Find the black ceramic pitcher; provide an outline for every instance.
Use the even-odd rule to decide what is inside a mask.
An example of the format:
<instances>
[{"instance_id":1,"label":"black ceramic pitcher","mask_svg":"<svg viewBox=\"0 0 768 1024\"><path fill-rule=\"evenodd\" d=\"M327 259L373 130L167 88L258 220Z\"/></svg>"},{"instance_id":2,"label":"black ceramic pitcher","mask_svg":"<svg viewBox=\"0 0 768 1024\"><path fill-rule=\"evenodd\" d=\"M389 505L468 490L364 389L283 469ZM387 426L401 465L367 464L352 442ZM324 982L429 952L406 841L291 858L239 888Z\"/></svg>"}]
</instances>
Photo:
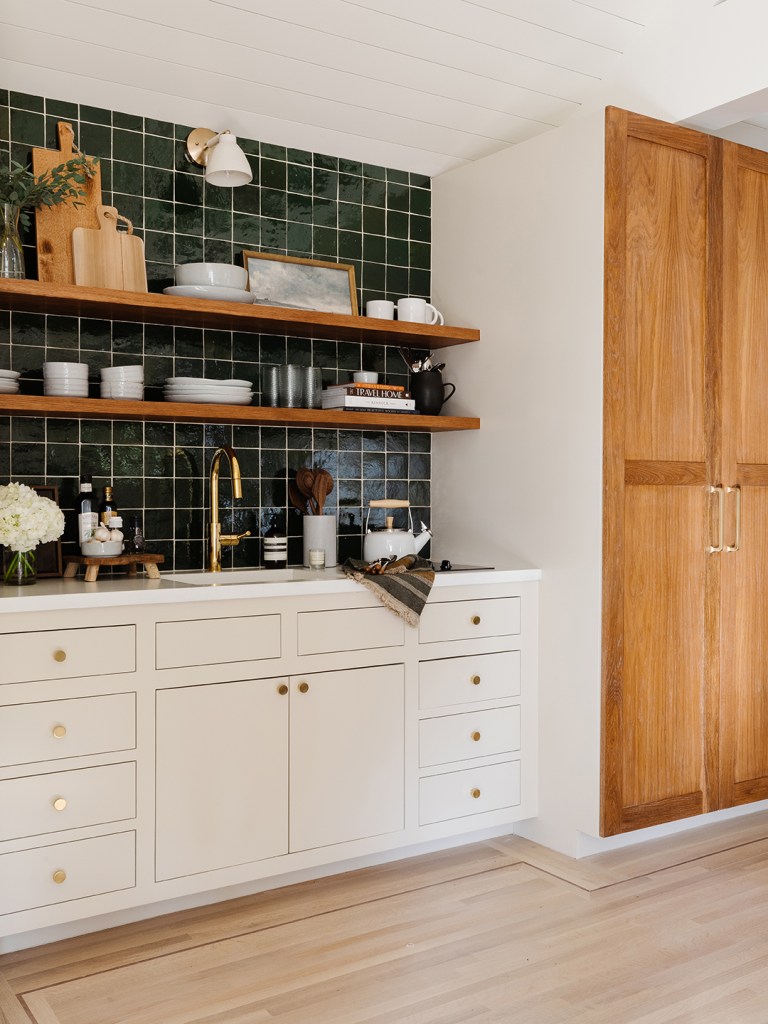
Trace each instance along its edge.
<instances>
[{"instance_id":1,"label":"black ceramic pitcher","mask_svg":"<svg viewBox=\"0 0 768 1024\"><path fill-rule=\"evenodd\" d=\"M451 383L444 383L440 370L425 370L411 376L410 390L416 406L416 411L426 415L436 415L440 413L443 405L455 393L455 385ZM445 396L445 388L453 389Z\"/></svg>"}]
</instances>

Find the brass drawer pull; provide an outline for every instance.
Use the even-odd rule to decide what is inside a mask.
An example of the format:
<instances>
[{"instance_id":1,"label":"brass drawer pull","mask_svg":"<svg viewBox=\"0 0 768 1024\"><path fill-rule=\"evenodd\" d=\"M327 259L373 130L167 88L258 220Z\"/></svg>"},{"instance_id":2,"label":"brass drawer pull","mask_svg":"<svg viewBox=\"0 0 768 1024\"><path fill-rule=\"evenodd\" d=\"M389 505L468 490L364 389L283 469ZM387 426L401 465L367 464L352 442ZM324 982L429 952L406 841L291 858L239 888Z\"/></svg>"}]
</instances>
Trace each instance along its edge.
<instances>
[{"instance_id":1,"label":"brass drawer pull","mask_svg":"<svg viewBox=\"0 0 768 1024\"><path fill-rule=\"evenodd\" d=\"M480 675L476 674L471 677L471 681L473 685L477 686L481 683L481 679Z\"/></svg>"},{"instance_id":2,"label":"brass drawer pull","mask_svg":"<svg viewBox=\"0 0 768 1024\"><path fill-rule=\"evenodd\" d=\"M479 731L476 731L472 732L471 737L473 741L479 741L481 738L481 734Z\"/></svg>"},{"instance_id":3,"label":"brass drawer pull","mask_svg":"<svg viewBox=\"0 0 768 1024\"><path fill-rule=\"evenodd\" d=\"M61 649L56 649L53 654L53 659L57 662L62 663L66 660L67 656L67 652Z\"/></svg>"},{"instance_id":4,"label":"brass drawer pull","mask_svg":"<svg viewBox=\"0 0 768 1024\"><path fill-rule=\"evenodd\" d=\"M63 883L66 879L66 872L60 868L52 873L52 878L55 883L59 884Z\"/></svg>"},{"instance_id":5,"label":"brass drawer pull","mask_svg":"<svg viewBox=\"0 0 768 1024\"><path fill-rule=\"evenodd\" d=\"M52 802L53 806L56 811L63 811L67 806L67 800L62 797L56 797Z\"/></svg>"},{"instance_id":6,"label":"brass drawer pull","mask_svg":"<svg viewBox=\"0 0 768 1024\"><path fill-rule=\"evenodd\" d=\"M303 693L307 693L309 690L309 684L306 682L301 682L298 687L299 692Z\"/></svg>"},{"instance_id":7,"label":"brass drawer pull","mask_svg":"<svg viewBox=\"0 0 768 1024\"><path fill-rule=\"evenodd\" d=\"M479 625L481 621L481 619L479 615L473 615L471 618L471 623L474 625Z\"/></svg>"},{"instance_id":8,"label":"brass drawer pull","mask_svg":"<svg viewBox=\"0 0 768 1024\"><path fill-rule=\"evenodd\" d=\"M480 789L479 788L475 788L471 790L471 795L474 799L478 799L480 797L481 793Z\"/></svg>"},{"instance_id":9,"label":"brass drawer pull","mask_svg":"<svg viewBox=\"0 0 768 1024\"><path fill-rule=\"evenodd\" d=\"M283 683L278 686L277 690L278 694L285 696L288 692L288 686Z\"/></svg>"},{"instance_id":10,"label":"brass drawer pull","mask_svg":"<svg viewBox=\"0 0 768 1024\"><path fill-rule=\"evenodd\" d=\"M56 738L61 738L65 737L67 733L67 728L63 725L60 724L53 727L52 731L52 735Z\"/></svg>"}]
</instances>

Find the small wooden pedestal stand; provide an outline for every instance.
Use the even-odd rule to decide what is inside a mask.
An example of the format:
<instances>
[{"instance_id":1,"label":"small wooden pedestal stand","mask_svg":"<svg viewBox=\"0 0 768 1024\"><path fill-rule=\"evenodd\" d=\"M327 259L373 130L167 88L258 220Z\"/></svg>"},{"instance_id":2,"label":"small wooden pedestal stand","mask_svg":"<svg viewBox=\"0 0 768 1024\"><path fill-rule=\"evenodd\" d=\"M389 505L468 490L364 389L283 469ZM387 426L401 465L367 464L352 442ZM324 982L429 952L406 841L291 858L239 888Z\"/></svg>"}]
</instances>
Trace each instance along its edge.
<instances>
[{"instance_id":1,"label":"small wooden pedestal stand","mask_svg":"<svg viewBox=\"0 0 768 1024\"><path fill-rule=\"evenodd\" d=\"M140 564L145 566L147 577L158 580L160 576L158 565L164 563L164 556L159 554L145 554L125 554L113 557L65 556L66 567L64 573L64 578L73 578L77 576L79 566L83 564L86 568L84 582L96 582L100 566L128 566L127 575L134 578L137 574L137 568Z\"/></svg>"}]
</instances>

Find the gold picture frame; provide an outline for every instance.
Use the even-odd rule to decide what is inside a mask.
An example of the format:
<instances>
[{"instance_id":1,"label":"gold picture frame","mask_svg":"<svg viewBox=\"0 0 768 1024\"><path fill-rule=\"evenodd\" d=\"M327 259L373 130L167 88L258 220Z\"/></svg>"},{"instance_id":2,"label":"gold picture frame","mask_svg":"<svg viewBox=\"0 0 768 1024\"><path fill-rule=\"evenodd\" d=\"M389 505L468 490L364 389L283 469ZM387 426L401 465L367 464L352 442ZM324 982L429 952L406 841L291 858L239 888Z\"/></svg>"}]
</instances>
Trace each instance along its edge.
<instances>
[{"instance_id":1,"label":"gold picture frame","mask_svg":"<svg viewBox=\"0 0 768 1024\"><path fill-rule=\"evenodd\" d=\"M358 316L358 309L354 266L347 264L250 251L242 251L243 262L248 274L248 288L254 295L256 304L314 312Z\"/></svg>"}]
</instances>

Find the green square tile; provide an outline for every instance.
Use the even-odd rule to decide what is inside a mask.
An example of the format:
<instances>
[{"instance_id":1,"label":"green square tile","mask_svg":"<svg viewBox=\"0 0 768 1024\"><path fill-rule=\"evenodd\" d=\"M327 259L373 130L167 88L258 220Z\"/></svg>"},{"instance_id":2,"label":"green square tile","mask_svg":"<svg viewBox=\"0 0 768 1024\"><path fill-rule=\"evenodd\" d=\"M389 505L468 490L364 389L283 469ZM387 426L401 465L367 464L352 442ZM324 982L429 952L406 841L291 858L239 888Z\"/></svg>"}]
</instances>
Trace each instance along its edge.
<instances>
[{"instance_id":1,"label":"green square tile","mask_svg":"<svg viewBox=\"0 0 768 1024\"><path fill-rule=\"evenodd\" d=\"M363 180L361 177L349 174L340 173L338 177L338 196L340 200L348 202L357 203L362 202L363 192Z\"/></svg>"},{"instance_id":2,"label":"green square tile","mask_svg":"<svg viewBox=\"0 0 768 1024\"><path fill-rule=\"evenodd\" d=\"M286 219L286 192L267 188L262 188L261 193L261 212L262 216L278 219Z\"/></svg>"},{"instance_id":3,"label":"green square tile","mask_svg":"<svg viewBox=\"0 0 768 1024\"><path fill-rule=\"evenodd\" d=\"M409 273L407 267L391 265L386 267L386 289L387 293L400 296L408 294L409 280Z\"/></svg>"},{"instance_id":4,"label":"green square tile","mask_svg":"<svg viewBox=\"0 0 768 1024\"><path fill-rule=\"evenodd\" d=\"M260 189L258 185L251 185L253 184L233 189L233 207L235 211L253 215L258 215L260 212Z\"/></svg>"},{"instance_id":5,"label":"green square tile","mask_svg":"<svg viewBox=\"0 0 768 1024\"><path fill-rule=\"evenodd\" d=\"M112 165L113 191L138 196L144 195L144 174L142 166L118 161L113 161ZM157 192L148 186L149 194L157 197Z\"/></svg>"},{"instance_id":6,"label":"green square tile","mask_svg":"<svg viewBox=\"0 0 768 1024\"><path fill-rule=\"evenodd\" d=\"M389 237L401 239L407 239L409 236L409 219L407 214L397 211L388 211L386 221L386 233Z\"/></svg>"},{"instance_id":7,"label":"green square tile","mask_svg":"<svg viewBox=\"0 0 768 1024\"><path fill-rule=\"evenodd\" d=\"M202 235L204 228L204 212L202 206L194 206L182 204L177 202L174 207L175 211L175 230L184 234L197 235Z\"/></svg>"},{"instance_id":8,"label":"green square tile","mask_svg":"<svg viewBox=\"0 0 768 1024\"><path fill-rule=\"evenodd\" d=\"M32 147L45 147L45 119L42 113L37 113L26 110L11 108L11 127L10 131L12 142Z\"/></svg>"},{"instance_id":9,"label":"green square tile","mask_svg":"<svg viewBox=\"0 0 768 1024\"><path fill-rule=\"evenodd\" d=\"M384 291L386 284L386 269L383 262L377 263L366 261L363 265L361 285L365 289L380 293ZM381 293L374 297L381 297ZM405 291L398 294L405 294ZM365 239L364 241L364 250L365 248Z\"/></svg>"},{"instance_id":10,"label":"green square tile","mask_svg":"<svg viewBox=\"0 0 768 1024\"><path fill-rule=\"evenodd\" d=\"M79 342L79 325L76 319L72 317L58 316L48 316L46 327L47 331L46 338L46 345L54 345L61 348L77 349Z\"/></svg>"},{"instance_id":11,"label":"green square tile","mask_svg":"<svg viewBox=\"0 0 768 1024\"><path fill-rule=\"evenodd\" d=\"M210 239L227 240L231 239L232 227L232 215L229 211L212 209L205 209L205 219L204 232L206 239Z\"/></svg>"},{"instance_id":12,"label":"green square tile","mask_svg":"<svg viewBox=\"0 0 768 1024\"><path fill-rule=\"evenodd\" d=\"M370 178L379 179L383 181L386 177L386 172L385 168L381 166L364 163L363 166L363 176Z\"/></svg>"},{"instance_id":13,"label":"green square tile","mask_svg":"<svg viewBox=\"0 0 768 1024\"><path fill-rule=\"evenodd\" d=\"M313 175L313 194L318 197L324 197L332 200L336 200L338 196L338 173L328 170L315 168Z\"/></svg>"},{"instance_id":14,"label":"green square tile","mask_svg":"<svg viewBox=\"0 0 768 1024\"><path fill-rule=\"evenodd\" d=\"M147 167L144 173L145 195L157 199L170 201L174 199L174 173L170 170L154 167Z\"/></svg>"},{"instance_id":15,"label":"green square tile","mask_svg":"<svg viewBox=\"0 0 768 1024\"><path fill-rule=\"evenodd\" d=\"M112 154L112 133L110 128L104 125L87 123L82 123L79 135L79 144L83 152L92 156L109 159Z\"/></svg>"},{"instance_id":16,"label":"green square tile","mask_svg":"<svg viewBox=\"0 0 768 1024\"><path fill-rule=\"evenodd\" d=\"M339 163L338 168L340 172L351 175L362 176L363 170L363 166L361 162L344 159L339 159Z\"/></svg>"},{"instance_id":17,"label":"green square tile","mask_svg":"<svg viewBox=\"0 0 768 1024\"><path fill-rule=\"evenodd\" d=\"M192 174L187 173L175 172L174 176L175 202L180 203L201 206L203 201L203 182L202 178Z\"/></svg>"},{"instance_id":18,"label":"green square tile","mask_svg":"<svg viewBox=\"0 0 768 1024\"><path fill-rule=\"evenodd\" d=\"M295 221L304 224L311 224L313 220L313 200L308 196L302 196L297 194L289 193L287 199L286 216L289 221Z\"/></svg>"},{"instance_id":19,"label":"green square tile","mask_svg":"<svg viewBox=\"0 0 768 1024\"><path fill-rule=\"evenodd\" d=\"M411 173L409 177L409 185L413 188L431 189L431 179L427 176L415 173Z\"/></svg>"},{"instance_id":20,"label":"green square tile","mask_svg":"<svg viewBox=\"0 0 768 1024\"><path fill-rule=\"evenodd\" d=\"M44 109L44 101L43 97L20 92L10 91L9 101L11 106L19 109L43 113Z\"/></svg>"},{"instance_id":21,"label":"green square tile","mask_svg":"<svg viewBox=\"0 0 768 1024\"><path fill-rule=\"evenodd\" d=\"M427 217L417 216L412 214L410 217L410 238L415 241L426 242L431 242L431 220Z\"/></svg>"},{"instance_id":22,"label":"green square tile","mask_svg":"<svg viewBox=\"0 0 768 1024\"><path fill-rule=\"evenodd\" d=\"M338 234L336 230L331 228L314 226L312 230L313 242L313 250L316 255L323 257L336 257L338 250Z\"/></svg>"},{"instance_id":23,"label":"green square tile","mask_svg":"<svg viewBox=\"0 0 768 1024\"><path fill-rule=\"evenodd\" d=\"M59 123L57 118L45 115L45 148L55 149L59 148L58 123ZM0 130L0 138L6 139L10 139L10 110L6 108L1 112L0 119L0 123L2 123L2 130Z\"/></svg>"},{"instance_id":24,"label":"green square tile","mask_svg":"<svg viewBox=\"0 0 768 1024\"><path fill-rule=\"evenodd\" d=\"M286 223L283 221L278 221L263 217L261 227L261 245L264 250L285 250L286 246Z\"/></svg>"},{"instance_id":25,"label":"green square tile","mask_svg":"<svg viewBox=\"0 0 768 1024\"><path fill-rule=\"evenodd\" d=\"M203 241L202 237L182 234L176 234L175 239L175 247L176 259L179 264L194 262L199 262L203 260L204 250Z\"/></svg>"},{"instance_id":26,"label":"green square tile","mask_svg":"<svg viewBox=\"0 0 768 1024\"><path fill-rule=\"evenodd\" d=\"M347 260L362 260L363 235L357 232L343 231L340 230L338 240L338 252L340 259Z\"/></svg>"},{"instance_id":27,"label":"green square tile","mask_svg":"<svg viewBox=\"0 0 768 1024\"><path fill-rule=\"evenodd\" d=\"M151 231L146 231L144 240L146 257L148 261L170 264L174 262L174 238L173 234Z\"/></svg>"},{"instance_id":28,"label":"green square tile","mask_svg":"<svg viewBox=\"0 0 768 1024\"><path fill-rule=\"evenodd\" d=\"M144 138L144 160L147 165L164 168L170 170L174 168L174 148L175 144L172 139L147 134Z\"/></svg>"},{"instance_id":29,"label":"green square tile","mask_svg":"<svg viewBox=\"0 0 768 1024\"><path fill-rule=\"evenodd\" d=\"M363 207L358 204L340 202L338 205L338 228L351 231L362 231L362 215Z\"/></svg>"},{"instance_id":30,"label":"green square tile","mask_svg":"<svg viewBox=\"0 0 768 1024\"><path fill-rule=\"evenodd\" d=\"M73 122L79 120L79 112L78 105L74 103L52 99L46 99L45 104L45 110L46 114L59 120L63 120Z\"/></svg>"},{"instance_id":31,"label":"green square tile","mask_svg":"<svg viewBox=\"0 0 768 1024\"><path fill-rule=\"evenodd\" d=\"M409 173L405 171L387 168L386 173L387 181L407 185L409 184Z\"/></svg>"},{"instance_id":32,"label":"green square tile","mask_svg":"<svg viewBox=\"0 0 768 1024\"><path fill-rule=\"evenodd\" d=\"M112 122L114 127L140 132L144 132L144 124L143 117L135 115L119 112L114 112Z\"/></svg>"},{"instance_id":33,"label":"green square tile","mask_svg":"<svg viewBox=\"0 0 768 1024\"><path fill-rule=\"evenodd\" d=\"M371 206L364 206L362 210L363 216L362 225L363 231L366 235L370 234L381 235L385 235L386 215L385 209Z\"/></svg>"},{"instance_id":34,"label":"green square tile","mask_svg":"<svg viewBox=\"0 0 768 1024\"><path fill-rule=\"evenodd\" d=\"M136 163L142 163L144 158L144 137L141 133L117 129L113 129L112 153L115 160Z\"/></svg>"},{"instance_id":35,"label":"green square tile","mask_svg":"<svg viewBox=\"0 0 768 1024\"><path fill-rule=\"evenodd\" d=\"M426 216L430 216L431 212L431 192L427 190L410 188L410 212L419 215Z\"/></svg>"},{"instance_id":36,"label":"green square tile","mask_svg":"<svg viewBox=\"0 0 768 1024\"><path fill-rule=\"evenodd\" d=\"M312 168L293 164L288 164L287 173L287 187L289 192L308 194L312 194Z\"/></svg>"},{"instance_id":37,"label":"green square tile","mask_svg":"<svg viewBox=\"0 0 768 1024\"><path fill-rule=\"evenodd\" d=\"M233 213L232 237L234 242L242 245L249 249L256 249L260 246L261 224L260 217L242 213Z\"/></svg>"},{"instance_id":38,"label":"green square tile","mask_svg":"<svg viewBox=\"0 0 768 1024\"><path fill-rule=\"evenodd\" d=\"M330 170L338 170L338 158L330 155L314 153L313 162L315 167Z\"/></svg>"},{"instance_id":39,"label":"green square tile","mask_svg":"<svg viewBox=\"0 0 768 1024\"><path fill-rule=\"evenodd\" d=\"M144 225L144 201L141 197L132 195L122 194L115 192L113 195L113 204L119 211L124 216L131 220L135 229L141 230Z\"/></svg>"},{"instance_id":40,"label":"green square tile","mask_svg":"<svg viewBox=\"0 0 768 1024\"><path fill-rule=\"evenodd\" d=\"M233 201L232 197L233 189L231 188L215 186L204 182L203 185L204 204L206 208L222 210L231 210Z\"/></svg>"},{"instance_id":41,"label":"green square tile","mask_svg":"<svg viewBox=\"0 0 768 1024\"><path fill-rule=\"evenodd\" d=\"M312 229L309 224L289 222L287 225L287 247L289 255L311 254L312 250Z\"/></svg>"},{"instance_id":42,"label":"green square tile","mask_svg":"<svg viewBox=\"0 0 768 1024\"><path fill-rule=\"evenodd\" d=\"M238 136L238 143L240 147L247 156L256 158L257 163L260 152L261 146L259 141Z\"/></svg>"},{"instance_id":43,"label":"green square tile","mask_svg":"<svg viewBox=\"0 0 768 1024\"><path fill-rule=\"evenodd\" d=\"M370 205L382 207L386 206L386 183L372 178L365 178L363 181L363 201L365 205Z\"/></svg>"},{"instance_id":44,"label":"green square tile","mask_svg":"<svg viewBox=\"0 0 768 1024\"><path fill-rule=\"evenodd\" d=\"M174 127L171 122L145 117L144 122L144 131L148 134L165 137L165 138L174 139Z\"/></svg>"},{"instance_id":45,"label":"green square tile","mask_svg":"<svg viewBox=\"0 0 768 1024\"><path fill-rule=\"evenodd\" d=\"M261 158L260 165L260 182L262 186L279 190L285 191L287 183L287 166L284 162L268 159Z\"/></svg>"},{"instance_id":46,"label":"green square tile","mask_svg":"<svg viewBox=\"0 0 768 1024\"><path fill-rule=\"evenodd\" d=\"M409 188L405 185L391 182L387 184L387 208L389 209L407 212L409 208Z\"/></svg>"},{"instance_id":47,"label":"green square tile","mask_svg":"<svg viewBox=\"0 0 768 1024\"><path fill-rule=\"evenodd\" d=\"M431 263L431 248L429 244L417 242L411 242L409 246L409 258L410 264L413 268L426 270L430 269Z\"/></svg>"},{"instance_id":48,"label":"green square tile","mask_svg":"<svg viewBox=\"0 0 768 1024\"><path fill-rule=\"evenodd\" d=\"M427 297L431 294L431 275L429 270L422 270L411 267L409 270L409 281L407 293L411 295Z\"/></svg>"},{"instance_id":49,"label":"green square tile","mask_svg":"<svg viewBox=\"0 0 768 1024\"><path fill-rule=\"evenodd\" d=\"M288 148L286 158L290 164L291 163L305 165L312 165L312 153L304 150Z\"/></svg>"},{"instance_id":50,"label":"green square tile","mask_svg":"<svg viewBox=\"0 0 768 1024\"><path fill-rule=\"evenodd\" d=\"M395 238L388 238L386 247L387 257L387 263L399 266L407 267L409 260L409 246L407 240Z\"/></svg>"},{"instance_id":51,"label":"green square tile","mask_svg":"<svg viewBox=\"0 0 768 1024\"><path fill-rule=\"evenodd\" d=\"M80 118L81 122L87 122L104 125L112 125L112 116L110 111L101 108L80 104Z\"/></svg>"},{"instance_id":52,"label":"green square tile","mask_svg":"<svg viewBox=\"0 0 768 1024\"><path fill-rule=\"evenodd\" d=\"M312 204L313 212L313 221L315 225L330 227L336 227L338 214L337 203L323 198L313 198Z\"/></svg>"},{"instance_id":53,"label":"green square tile","mask_svg":"<svg viewBox=\"0 0 768 1024\"><path fill-rule=\"evenodd\" d=\"M175 228L174 209L174 204L170 202L152 199L145 199L145 228L158 231L172 232Z\"/></svg>"},{"instance_id":54,"label":"green square tile","mask_svg":"<svg viewBox=\"0 0 768 1024\"><path fill-rule=\"evenodd\" d=\"M276 161L286 161L287 152L285 147L265 143L261 143L261 154L263 158Z\"/></svg>"}]
</instances>

